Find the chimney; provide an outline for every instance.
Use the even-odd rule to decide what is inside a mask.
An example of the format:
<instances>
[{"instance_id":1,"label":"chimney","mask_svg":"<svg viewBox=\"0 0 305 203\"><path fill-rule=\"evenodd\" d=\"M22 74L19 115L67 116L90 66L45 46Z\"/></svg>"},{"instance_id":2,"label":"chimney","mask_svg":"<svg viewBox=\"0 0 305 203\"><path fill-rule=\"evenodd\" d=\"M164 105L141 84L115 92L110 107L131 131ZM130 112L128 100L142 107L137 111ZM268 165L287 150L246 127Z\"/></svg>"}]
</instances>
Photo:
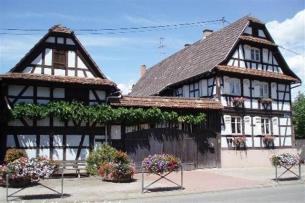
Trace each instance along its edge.
<instances>
[{"instance_id":1,"label":"chimney","mask_svg":"<svg viewBox=\"0 0 305 203\"><path fill-rule=\"evenodd\" d=\"M203 35L202 39L204 39L208 36L213 33L213 30L208 29L204 29L203 31Z\"/></svg>"},{"instance_id":2,"label":"chimney","mask_svg":"<svg viewBox=\"0 0 305 203\"><path fill-rule=\"evenodd\" d=\"M145 74L147 70L146 65L145 66L144 64L140 66L140 78L142 78Z\"/></svg>"},{"instance_id":3,"label":"chimney","mask_svg":"<svg viewBox=\"0 0 305 203\"><path fill-rule=\"evenodd\" d=\"M191 45L189 44L185 44L184 47L185 48L189 47Z\"/></svg>"}]
</instances>

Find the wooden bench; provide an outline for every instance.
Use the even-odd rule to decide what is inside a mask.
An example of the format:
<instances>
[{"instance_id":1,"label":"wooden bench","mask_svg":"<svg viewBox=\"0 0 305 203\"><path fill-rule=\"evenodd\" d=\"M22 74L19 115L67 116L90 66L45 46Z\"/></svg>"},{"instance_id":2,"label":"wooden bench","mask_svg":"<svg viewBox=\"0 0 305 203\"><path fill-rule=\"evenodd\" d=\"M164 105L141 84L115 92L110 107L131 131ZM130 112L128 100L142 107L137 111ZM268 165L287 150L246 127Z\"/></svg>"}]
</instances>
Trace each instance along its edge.
<instances>
[{"instance_id":1,"label":"wooden bench","mask_svg":"<svg viewBox=\"0 0 305 203\"><path fill-rule=\"evenodd\" d=\"M81 172L81 171L85 171L85 172L87 176L86 165L86 161L80 160L69 160L67 161L60 161L60 163L61 167L65 170L63 171L75 171L76 175L77 173L78 178L80 178Z\"/></svg>"}]
</instances>

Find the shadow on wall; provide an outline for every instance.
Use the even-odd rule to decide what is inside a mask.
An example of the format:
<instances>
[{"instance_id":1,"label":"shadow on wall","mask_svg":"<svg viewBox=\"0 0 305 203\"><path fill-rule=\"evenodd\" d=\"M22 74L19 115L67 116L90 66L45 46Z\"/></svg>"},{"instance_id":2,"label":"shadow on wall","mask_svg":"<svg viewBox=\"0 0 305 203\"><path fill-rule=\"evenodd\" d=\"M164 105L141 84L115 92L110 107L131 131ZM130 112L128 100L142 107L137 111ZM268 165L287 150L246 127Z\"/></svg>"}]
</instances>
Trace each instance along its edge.
<instances>
[{"instance_id":1,"label":"shadow on wall","mask_svg":"<svg viewBox=\"0 0 305 203\"><path fill-rule=\"evenodd\" d=\"M304 160L305 158L305 139L296 139L296 145L298 152L299 153L300 153L302 159Z\"/></svg>"}]
</instances>

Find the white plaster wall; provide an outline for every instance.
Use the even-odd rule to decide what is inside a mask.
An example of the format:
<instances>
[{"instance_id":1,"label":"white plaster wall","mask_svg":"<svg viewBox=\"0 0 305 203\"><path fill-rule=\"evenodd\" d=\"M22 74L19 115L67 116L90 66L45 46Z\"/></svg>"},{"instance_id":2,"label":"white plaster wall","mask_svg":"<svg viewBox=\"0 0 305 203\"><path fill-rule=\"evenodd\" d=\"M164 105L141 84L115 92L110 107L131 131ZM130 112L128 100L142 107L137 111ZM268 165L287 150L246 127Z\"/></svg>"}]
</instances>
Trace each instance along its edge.
<instances>
[{"instance_id":1,"label":"white plaster wall","mask_svg":"<svg viewBox=\"0 0 305 203\"><path fill-rule=\"evenodd\" d=\"M65 70L63 69L59 69L55 68L54 71L54 75L61 76L65 76Z\"/></svg>"},{"instance_id":2,"label":"white plaster wall","mask_svg":"<svg viewBox=\"0 0 305 203\"><path fill-rule=\"evenodd\" d=\"M75 45L75 44L71 38L66 38L66 44L71 45Z\"/></svg>"},{"instance_id":3,"label":"white plaster wall","mask_svg":"<svg viewBox=\"0 0 305 203\"><path fill-rule=\"evenodd\" d=\"M9 147L16 147L14 137L13 135L7 135L6 146Z\"/></svg>"},{"instance_id":4,"label":"white plaster wall","mask_svg":"<svg viewBox=\"0 0 305 203\"><path fill-rule=\"evenodd\" d=\"M121 139L121 126L119 125L112 125L111 128L111 139Z\"/></svg>"},{"instance_id":5,"label":"white plaster wall","mask_svg":"<svg viewBox=\"0 0 305 203\"><path fill-rule=\"evenodd\" d=\"M44 157L49 159L50 157L50 149L40 149L39 151L39 155L40 157Z\"/></svg>"},{"instance_id":6,"label":"white plaster wall","mask_svg":"<svg viewBox=\"0 0 305 203\"><path fill-rule=\"evenodd\" d=\"M26 67L23 71L23 73L30 73L32 71L32 67Z\"/></svg>"},{"instance_id":7,"label":"white plaster wall","mask_svg":"<svg viewBox=\"0 0 305 203\"><path fill-rule=\"evenodd\" d=\"M290 148L288 149L273 149L275 150L267 149L262 149L258 150L254 149L242 150L221 150L221 167L224 168L232 168L251 167L268 167L272 166L270 160L271 156L277 154L285 153L287 152L295 154L298 152L295 148Z\"/></svg>"},{"instance_id":8,"label":"white plaster wall","mask_svg":"<svg viewBox=\"0 0 305 203\"><path fill-rule=\"evenodd\" d=\"M33 61L31 64L38 65L42 65L42 54L39 54Z\"/></svg>"},{"instance_id":9,"label":"white plaster wall","mask_svg":"<svg viewBox=\"0 0 305 203\"><path fill-rule=\"evenodd\" d=\"M55 37L48 37L46 41L46 42L51 43L55 43Z\"/></svg>"},{"instance_id":10,"label":"white plaster wall","mask_svg":"<svg viewBox=\"0 0 305 203\"><path fill-rule=\"evenodd\" d=\"M50 88L48 87L37 87L37 96L40 97L50 97Z\"/></svg>"},{"instance_id":11,"label":"white plaster wall","mask_svg":"<svg viewBox=\"0 0 305 203\"><path fill-rule=\"evenodd\" d=\"M65 96L65 89L63 88L55 88L53 91L53 97L56 98L64 98Z\"/></svg>"},{"instance_id":12,"label":"white plaster wall","mask_svg":"<svg viewBox=\"0 0 305 203\"><path fill-rule=\"evenodd\" d=\"M66 145L68 146L72 146L76 147L74 146L79 146L81 139L81 135L66 135Z\"/></svg>"},{"instance_id":13,"label":"white plaster wall","mask_svg":"<svg viewBox=\"0 0 305 203\"><path fill-rule=\"evenodd\" d=\"M45 65L47 65L51 66L52 64L52 49L46 48L45 53Z\"/></svg>"},{"instance_id":14,"label":"white plaster wall","mask_svg":"<svg viewBox=\"0 0 305 203\"><path fill-rule=\"evenodd\" d=\"M79 56L77 58L78 68L87 69L87 67Z\"/></svg>"},{"instance_id":15,"label":"white plaster wall","mask_svg":"<svg viewBox=\"0 0 305 203\"><path fill-rule=\"evenodd\" d=\"M17 135L18 140L20 145L20 147L36 147L36 135Z\"/></svg>"},{"instance_id":16,"label":"white plaster wall","mask_svg":"<svg viewBox=\"0 0 305 203\"><path fill-rule=\"evenodd\" d=\"M74 51L68 51L68 67L75 67L75 62L76 61L75 58L76 60L75 56L76 58L75 53Z\"/></svg>"}]
</instances>

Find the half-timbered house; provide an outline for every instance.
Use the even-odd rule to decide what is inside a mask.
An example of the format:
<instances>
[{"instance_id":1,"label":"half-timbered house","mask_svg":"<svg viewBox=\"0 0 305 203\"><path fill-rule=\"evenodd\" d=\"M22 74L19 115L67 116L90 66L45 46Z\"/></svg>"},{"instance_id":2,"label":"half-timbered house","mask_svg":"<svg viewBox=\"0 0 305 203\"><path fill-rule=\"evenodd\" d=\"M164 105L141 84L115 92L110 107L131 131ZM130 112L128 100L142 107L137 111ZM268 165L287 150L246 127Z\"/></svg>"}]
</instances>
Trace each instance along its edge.
<instances>
[{"instance_id":1,"label":"half-timbered house","mask_svg":"<svg viewBox=\"0 0 305 203\"><path fill-rule=\"evenodd\" d=\"M21 59L19 63L6 74L0 75L1 93L1 125L0 130L1 160L7 148L18 148L25 149L29 157L46 156L58 160L84 159L96 143L101 142L105 139L106 131L105 126L93 123L77 122L72 121L68 122L63 122L58 119L51 117L40 120L30 120L22 119L9 121L7 112L16 104L21 103L45 104L51 101L71 101L73 100L82 102L86 104L99 104L106 103L106 98L113 93L118 91L116 84L106 78L72 31L62 26L57 25L51 28L45 36Z\"/></svg>"},{"instance_id":2,"label":"half-timbered house","mask_svg":"<svg viewBox=\"0 0 305 203\"><path fill-rule=\"evenodd\" d=\"M221 103L213 99L193 99L173 97L130 97L121 95L115 83L107 79L95 63L72 31L62 26L57 25L51 28L47 34L24 56L19 63L7 73L0 76L0 103L1 107L0 118L0 163L6 150L10 148L24 149L29 157L45 156L55 160L84 160L92 149L103 142L107 142L118 148L128 152L128 153L138 165L149 154L165 152L177 155L185 162L192 162L195 167L218 167L220 160L219 148L216 136L220 131L220 123L214 123L220 116ZM133 108L144 108L157 107L161 109L185 113L194 113L203 112L207 114L207 121L204 128L190 131L189 126L181 123L177 124L150 123L127 126L121 123L99 124L92 122L62 121L56 117L51 116L43 119L35 119L31 120L23 118L14 120L9 119L8 115L10 110L17 104L21 103L40 104L46 104L53 101L79 101L86 105L103 104L110 105L114 108L120 107ZM205 132L206 136L199 139L198 132Z\"/></svg>"},{"instance_id":3,"label":"half-timbered house","mask_svg":"<svg viewBox=\"0 0 305 203\"><path fill-rule=\"evenodd\" d=\"M301 81L290 69L284 59L266 27L260 20L252 17L246 16L216 32L209 30L204 30L202 39L190 45L188 44L181 50L148 69L134 86L129 96L147 96L151 95L196 98L213 98L221 102L224 107L221 119L214 121L221 123L221 131L218 139L221 144L221 162L223 166L262 164L256 159L264 159L265 163L269 159L271 151L266 149L263 140L266 136L272 137L275 150L271 152L292 150L294 144L294 136L291 118L291 89ZM236 138L241 136L245 139L247 149L246 153L239 152L237 156L233 142Z\"/></svg>"}]
</instances>

